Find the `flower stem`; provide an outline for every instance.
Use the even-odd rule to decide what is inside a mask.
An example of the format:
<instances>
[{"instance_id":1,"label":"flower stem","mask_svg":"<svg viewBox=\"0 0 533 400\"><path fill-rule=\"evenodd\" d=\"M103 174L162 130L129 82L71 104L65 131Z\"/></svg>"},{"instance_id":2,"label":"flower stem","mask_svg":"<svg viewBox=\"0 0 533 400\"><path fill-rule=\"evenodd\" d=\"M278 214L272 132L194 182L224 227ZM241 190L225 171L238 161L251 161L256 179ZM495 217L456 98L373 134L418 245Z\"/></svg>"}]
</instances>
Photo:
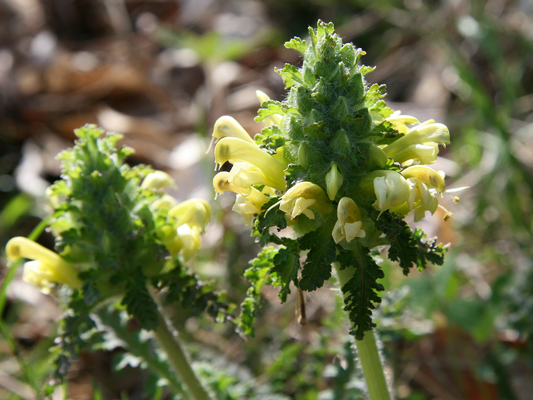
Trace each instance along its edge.
<instances>
[{"instance_id":1,"label":"flower stem","mask_svg":"<svg viewBox=\"0 0 533 400\"><path fill-rule=\"evenodd\" d=\"M207 390L202 384L193 370L181 344L177 336L173 334L168 324L163 315L159 311L159 324L154 331L154 336L167 355L169 362L184 385L189 393L192 400L210 400L212 399Z\"/></svg>"},{"instance_id":2,"label":"flower stem","mask_svg":"<svg viewBox=\"0 0 533 400\"><path fill-rule=\"evenodd\" d=\"M368 393L370 400L390 400L391 398L388 386L385 378L383 366L377 345L375 336L377 332L370 331L366 332L362 340L355 340L356 345L364 376L366 381ZM351 267L341 270L339 263L333 263L337 273L341 289L353 276L355 268Z\"/></svg>"}]
</instances>

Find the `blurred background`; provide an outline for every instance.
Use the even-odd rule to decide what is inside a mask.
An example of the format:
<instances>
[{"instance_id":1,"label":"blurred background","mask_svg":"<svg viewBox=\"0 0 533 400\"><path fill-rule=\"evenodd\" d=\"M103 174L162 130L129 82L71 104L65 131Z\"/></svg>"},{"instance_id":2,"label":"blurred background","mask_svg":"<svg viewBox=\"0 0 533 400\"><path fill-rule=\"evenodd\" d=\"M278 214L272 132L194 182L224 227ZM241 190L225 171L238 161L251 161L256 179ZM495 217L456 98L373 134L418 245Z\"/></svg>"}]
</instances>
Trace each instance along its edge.
<instances>
[{"instance_id":1,"label":"blurred background","mask_svg":"<svg viewBox=\"0 0 533 400\"><path fill-rule=\"evenodd\" d=\"M218 288L227 290L229 299L239 305L248 286L241 275L259 249L232 209L233 198L229 193L214 201L211 181L213 174L212 154L205 155L214 121L225 113L233 116L252 134L262 129L253 119L259 105L254 90L262 90L278 101L284 97L284 87L274 68L301 62L297 53L282 46L295 35L305 37L318 18L333 22L341 37L368 52L362 62L376 68L367 81L387 84L389 106L423 120L432 118L449 126L452 142L434 167L446 171L448 188L466 187L457 203L447 194L442 203L454 216L445 222L443 209L422 222L427 234L451 245L444 265L403 277L399 267L384 260L386 294L377 316L389 376L399 399L529 400L533 392L533 204L533 2L529 0L403 0L0 0L0 249L13 235L27 236L46 214L44 191L60 174L56 153L72 145L74 129L90 122L125 135L123 143L137 150L130 164L146 163L170 173L178 182L177 198L203 197L211 202L215 212L198 261L190 265L205 279L216 279ZM361 376L354 364L339 299L330 287L306 295L308 325L296 324L294 297L281 306L275 290L266 290L255 337L244 340L227 327L180 310L170 310L187 335L191 353L200 362L199 367L228 393L224 399L354 399L361 395ZM2 322L11 338L0 337L0 399L34 399L31 382L45 383L53 368L49 351L62 312L55 299L16 278L9 288ZM154 378L119 347L82 354L68 375L68 381L54 399L155 399ZM45 232L38 241L52 248L54 240ZM0 259L0 280L6 274L6 263L3 255ZM21 360L31 365L31 377L21 369Z\"/></svg>"}]
</instances>

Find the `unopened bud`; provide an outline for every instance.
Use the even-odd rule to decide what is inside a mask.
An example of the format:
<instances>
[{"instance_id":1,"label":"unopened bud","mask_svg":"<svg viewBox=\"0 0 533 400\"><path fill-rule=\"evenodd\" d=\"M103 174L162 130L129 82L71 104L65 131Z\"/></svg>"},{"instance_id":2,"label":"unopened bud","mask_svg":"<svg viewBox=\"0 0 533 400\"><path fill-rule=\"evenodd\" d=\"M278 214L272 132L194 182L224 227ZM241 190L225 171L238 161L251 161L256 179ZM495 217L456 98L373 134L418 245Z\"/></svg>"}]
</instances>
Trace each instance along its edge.
<instances>
[{"instance_id":1,"label":"unopened bud","mask_svg":"<svg viewBox=\"0 0 533 400\"><path fill-rule=\"evenodd\" d=\"M142 189L160 189L164 187L175 187L175 181L170 175L163 171L155 171L148 174L144 179L141 186Z\"/></svg>"},{"instance_id":2,"label":"unopened bud","mask_svg":"<svg viewBox=\"0 0 533 400\"><path fill-rule=\"evenodd\" d=\"M338 191L342 185L344 180L343 175L339 172L338 167L336 163L332 163L329 171L326 175L326 184L327 192L329 199L333 201L337 195Z\"/></svg>"}]
</instances>

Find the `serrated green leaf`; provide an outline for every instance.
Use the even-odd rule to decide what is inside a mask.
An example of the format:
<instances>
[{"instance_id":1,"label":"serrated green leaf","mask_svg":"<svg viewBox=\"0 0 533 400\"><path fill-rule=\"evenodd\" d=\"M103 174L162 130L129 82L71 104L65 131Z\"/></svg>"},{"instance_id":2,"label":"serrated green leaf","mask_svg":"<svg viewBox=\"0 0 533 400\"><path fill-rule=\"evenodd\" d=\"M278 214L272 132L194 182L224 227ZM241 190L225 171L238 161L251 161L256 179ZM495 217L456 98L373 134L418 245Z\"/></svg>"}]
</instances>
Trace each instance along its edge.
<instances>
[{"instance_id":1,"label":"serrated green leaf","mask_svg":"<svg viewBox=\"0 0 533 400\"><path fill-rule=\"evenodd\" d=\"M292 65L287 63L283 69L276 69L276 71L282 78L285 85L285 89L292 87L296 84L303 85L303 81L301 73L296 67Z\"/></svg>"},{"instance_id":2,"label":"serrated green leaf","mask_svg":"<svg viewBox=\"0 0 533 400\"><path fill-rule=\"evenodd\" d=\"M331 263L335 261L336 247L331 235L332 224L330 223L336 219L330 217L326 223L318 229L305 235L298 240L301 250L305 250L309 249L306 259L303 265L302 274L299 284L300 289L308 291L313 291L323 286L324 282L330 278L332 268Z\"/></svg>"},{"instance_id":3,"label":"serrated green leaf","mask_svg":"<svg viewBox=\"0 0 533 400\"><path fill-rule=\"evenodd\" d=\"M126 292L122 300L121 304L125 305L128 313L138 319L140 325L143 329L152 330L158 326L158 315L157 306L147 289L144 276L140 271L140 267L132 272L133 273L126 282Z\"/></svg>"},{"instance_id":4,"label":"serrated green leaf","mask_svg":"<svg viewBox=\"0 0 533 400\"><path fill-rule=\"evenodd\" d=\"M238 331L242 334L248 336L254 336L254 326L256 318L257 310L260 304L261 296L261 291L264 285L270 282L269 272L273 265L273 260L278 251L272 247L265 247L258 257L250 261L251 267L245 271L245 278L252 284L247 291L247 296L241 304L241 313L237 320Z\"/></svg>"},{"instance_id":5,"label":"serrated green leaf","mask_svg":"<svg viewBox=\"0 0 533 400\"><path fill-rule=\"evenodd\" d=\"M344 295L345 310L349 313L350 320L353 324L350 333L355 336L357 340L362 340L365 332L373 329L375 325L372 320L372 312L382 300L377 293L384 290L383 286L376 281L384 277L383 272L370 255L370 250L366 248L362 248L355 252L350 252L342 249L338 249L343 256L337 258L343 269L350 268L353 272L353 277L341 288Z\"/></svg>"},{"instance_id":6,"label":"serrated green leaf","mask_svg":"<svg viewBox=\"0 0 533 400\"><path fill-rule=\"evenodd\" d=\"M290 295L290 286L291 282L297 283L297 277L300 266L299 255L286 248L281 248L275 256L273 260L274 267L271 270L273 286L281 286L281 290L279 296L282 302L286 302L288 293Z\"/></svg>"},{"instance_id":7,"label":"serrated green leaf","mask_svg":"<svg viewBox=\"0 0 533 400\"><path fill-rule=\"evenodd\" d=\"M279 230L286 228L287 224L286 220L285 213L279 209L279 204L280 198L277 196L273 196L268 202L263 205L262 210L266 211L257 216L254 222L254 231L253 235L257 237L261 246L264 246L271 242L276 242L276 237L269 232L269 227L275 227Z\"/></svg>"},{"instance_id":8,"label":"serrated green leaf","mask_svg":"<svg viewBox=\"0 0 533 400\"><path fill-rule=\"evenodd\" d=\"M255 121L259 122L268 117L272 115L284 115L290 113L298 113L298 110L296 108L290 107L283 103L278 101L271 100L263 103L262 107L258 111L258 115L255 119Z\"/></svg>"},{"instance_id":9,"label":"serrated green leaf","mask_svg":"<svg viewBox=\"0 0 533 400\"><path fill-rule=\"evenodd\" d=\"M422 230L418 228L413 232L407 223L398 215L387 212L384 212L376 222L376 227L386 235L390 243L389 254L389 258L393 261L398 261L403 271L404 275L408 275L409 271L413 266L417 266L419 270L426 268L428 262L439 265L443 265L444 255L447 249L441 244L437 245L436 240L428 241L424 241L425 235Z\"/></svg>"},{"instance_id":10,"label":"serrated green leaf","mask_svg":"<svg viewBox=\"0 0 533 400\"><path fill-rule=\"evenodd\" d=\"M299 37L296 37L285 43L285 47L289 49L293 49L303 54L304 54L307 49L307 43Z\"/></svg>"}]
</instances>

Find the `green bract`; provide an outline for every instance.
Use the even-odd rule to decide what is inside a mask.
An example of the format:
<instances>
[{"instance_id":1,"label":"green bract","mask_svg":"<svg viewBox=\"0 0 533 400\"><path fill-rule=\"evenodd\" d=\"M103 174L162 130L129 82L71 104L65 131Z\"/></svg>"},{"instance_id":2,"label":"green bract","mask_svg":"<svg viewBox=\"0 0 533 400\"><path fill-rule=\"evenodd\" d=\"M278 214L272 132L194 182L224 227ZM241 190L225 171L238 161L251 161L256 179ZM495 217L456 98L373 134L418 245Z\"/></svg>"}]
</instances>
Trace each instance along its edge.
<instances>
[{"instance_id":1,"label":"green bract","mask_svg":"<svg viewBox=\"0 0 533 400\"><path fill-rule=\"evenodd\" d=\"M247 274L252 282L251 297L245 301L240 325L244 332L251 332L258 290L267 282L281 287L280 297L284 302L292 284L303 290L315 290L331 277L332 263L339 269L354 269L352 277L343 287L346 306L353 324L352 334L361 339L365 331L374 328L370 312L381 302L377 293L384 288L376 281L384 275L371 255L378 246L389 245L389 258L399 262L406 274L414 264L423 269L428 261L441 265L445 250L444 246L424 242L422 231L412 232L403 219L409 213L413 212L417 221L428 211L434 213L438 205L436 195L444 191L444 174L422 164L432 164L436 159L440 147L449 144L449 132L446 126L431 120L421 123L414 117L402 115L387 107L382 99L386 93L384 85L368 85L363 77L374 69L358 63L364 51L344 42L334 32L333 24L319 21L317 29L310 29L310 42L295 37L284 46L299 51L303 57L301 69L288 64L278 72L289 90L285 101L272 101L262 92L257 94L262 104L256 120L265 122L265 127L252 144L236 121L225 115L215 125L214 138L220 139L215 148L215 161L219 165L227 161L235 163L231 171L215 177L214 184L218 192L231 190L239 194L234 210L244 215L247 223L255 217L253 229L261 245L275 243L278 248L266 247ZM293 238L279 237L269 228L275 227L278 231L289 226L296 232ZM300 255L306 252L306 257L300 266Z\"/></svg>"}]
</instances>

